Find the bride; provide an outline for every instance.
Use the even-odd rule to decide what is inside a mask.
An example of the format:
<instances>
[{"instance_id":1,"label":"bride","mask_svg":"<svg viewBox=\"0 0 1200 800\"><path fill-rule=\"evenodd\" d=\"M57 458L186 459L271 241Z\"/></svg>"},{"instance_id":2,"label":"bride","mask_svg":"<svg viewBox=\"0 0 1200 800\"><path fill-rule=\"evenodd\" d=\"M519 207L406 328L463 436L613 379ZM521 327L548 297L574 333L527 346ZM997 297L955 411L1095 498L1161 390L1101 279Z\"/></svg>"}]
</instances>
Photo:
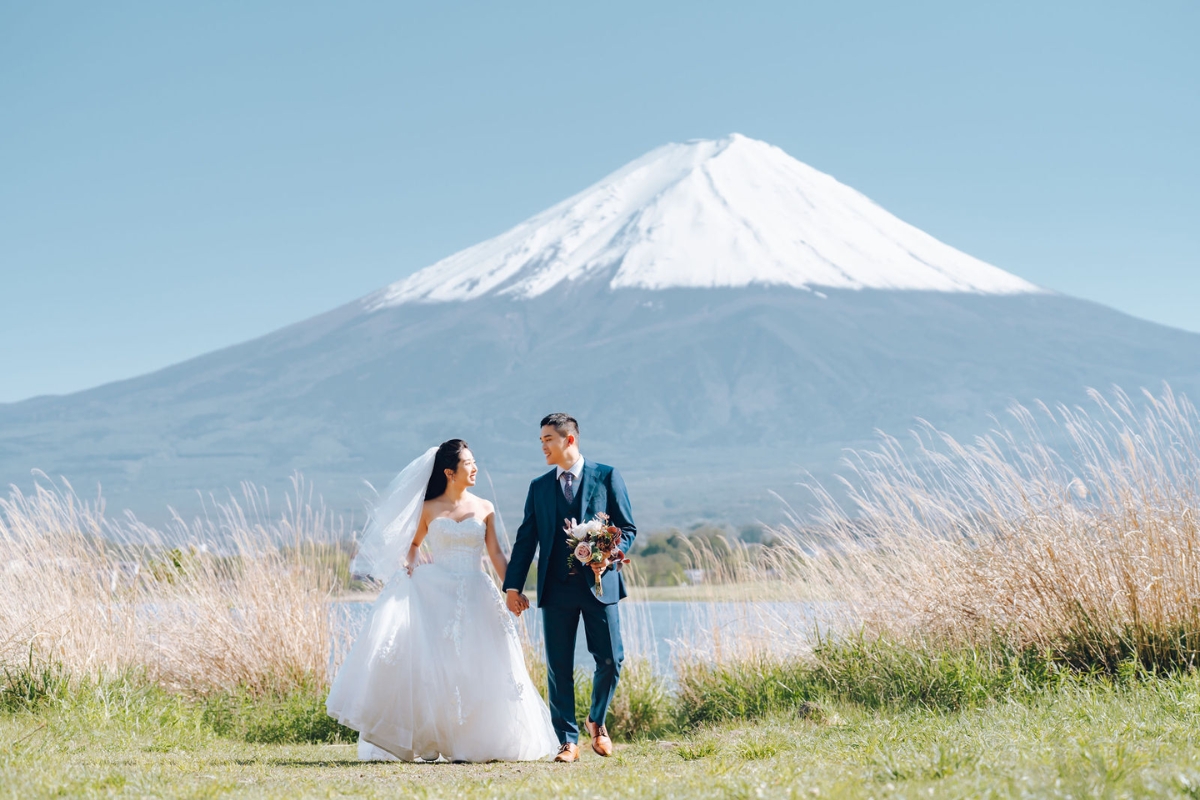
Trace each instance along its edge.
<instances>
[{"instance_id":1,"label":"bride","mask_svg":"<svg viewBox=\"0 0 1200 800\"><path fill-rule=\"evenodd\" d=\"M499 542L493 504L468 492L475 483L477 467L466 442L456 438L428 451L401 471L370 518L352 571L388 580L333 682L326 704L328 714L360 733L359 758L373 760L435 760L440 757L453 761L532 760L555 754L558 746L547 708L528 676L514 622L493 582L481 567L484 550L503 581L508 562ZM419 564L419 547L428 542L432 562Z\"/></svg>"}]
</instances>

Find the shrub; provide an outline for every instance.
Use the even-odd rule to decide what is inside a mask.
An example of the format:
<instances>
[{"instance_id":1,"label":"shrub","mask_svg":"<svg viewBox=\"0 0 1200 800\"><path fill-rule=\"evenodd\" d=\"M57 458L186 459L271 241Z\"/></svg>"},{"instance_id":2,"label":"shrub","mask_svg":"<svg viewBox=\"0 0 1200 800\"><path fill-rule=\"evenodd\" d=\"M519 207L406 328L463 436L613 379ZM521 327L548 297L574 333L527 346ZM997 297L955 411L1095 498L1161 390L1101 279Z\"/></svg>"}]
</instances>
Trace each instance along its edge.
<instances>
[{"instance_id":1,"label":"shrub","mask_svg":"<svg viewBox=\"0 0 1200 800\"><path fill-rule=\"evenodd\" d=\"M627 659L624 663L616 693L610 705L605 724L614 740L629 741L659 736L674 729L674 701L662 676L655 673L650 662L638 659ZM591 673L583 668L577 668L575 674L575 690L576 716L581 725L588 716L591 702L592 682ZM540 671L544 674L544 666Z\"/></svg>"},{"instance_id":2,"label":"shrub","mask_svg":"<svg viewBox=\"0 0 1200 800\"><path fill-rule=\"evenodd\" d=\"M8 712L33 711L53 701L61 699L67 695L70 685L69 676L63 666L57 662L43 663L35 663L31 651L28 663L22 666L3 666L3 678L0 682L0 709Z\"/></svg>"},{"instance_id":3,"label":"shrub","mask_svg":"<svg viewBox=\"0 0 1200 800\"><path fill-rule=\"evenodd\" d=\"M861 636L852 639L825 643L816 649L810 667L810 678L825 694L873 708L912 705L949 710L978 705L1004 697L1029 695L1066 679L1066 670L1050 658L1032 651L1016 653L1001 641L990 646L924 644Z\"/></svg>"},{"instance_id":4,"label":"shrub","mask_svg":"<svg viewBox=\"0 0 1200 800\"><path fill-rule=\"evenodd\" d=\"M751 719L763 717L778 711L795 709L802 702L816 698L820 693L812 665L805 660L776 660L760 657L723 663L714 663L695 661L679 665L677 676L678 684L676 705L678 723L684 730L707 724L736 719Z\"/></svg>"},{"instance_id":5,"label":"shrub","mask_svg":"<svg viewBox=\"0 0 1200 800\"><path fill-rule=\"evenodd\" d=\"M325 689L313 683L305 683L282 692L263 694L250 691L243 687L230 691L217 693L202 700L202 712L204 723L220 736L249 742L269 744L294 743L332 743L357 741L357 732L342 725L325 713Z\"/></svg>"}]
</instances>

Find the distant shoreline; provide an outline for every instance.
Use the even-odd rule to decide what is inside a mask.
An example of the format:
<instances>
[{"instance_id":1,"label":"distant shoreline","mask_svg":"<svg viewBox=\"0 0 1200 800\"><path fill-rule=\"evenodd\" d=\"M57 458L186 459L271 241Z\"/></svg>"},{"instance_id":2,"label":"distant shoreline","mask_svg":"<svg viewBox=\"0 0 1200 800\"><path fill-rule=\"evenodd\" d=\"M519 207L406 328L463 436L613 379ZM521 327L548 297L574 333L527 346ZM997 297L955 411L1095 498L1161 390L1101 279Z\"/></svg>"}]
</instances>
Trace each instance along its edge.
<instances>
[{"instance_id":1,"label":"distant shoreline","mask_svg":"<svg viewBox=\"0 0 1200 800\"><path fill-rule=\"evenodd\" d=\"M751 600L781 602L794 601L799 602L803 600L787 587L735 584L718 584L712 585L701 584L695 585L636 587L629 588L628 602L729 602ZM338 594L333 597L333 602L372 603L379 597L379 592L357 591ZM525 592L531 602L536 604L536 592Z\"/></svg>"}]
</instances>

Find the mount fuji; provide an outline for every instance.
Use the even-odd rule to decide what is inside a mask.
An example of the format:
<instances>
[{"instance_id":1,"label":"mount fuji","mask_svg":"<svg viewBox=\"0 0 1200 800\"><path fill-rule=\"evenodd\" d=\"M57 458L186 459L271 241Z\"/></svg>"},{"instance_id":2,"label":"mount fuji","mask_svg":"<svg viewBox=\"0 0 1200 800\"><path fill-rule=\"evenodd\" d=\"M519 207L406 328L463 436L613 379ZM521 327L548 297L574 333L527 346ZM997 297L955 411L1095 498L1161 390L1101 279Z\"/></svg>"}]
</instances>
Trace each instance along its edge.
<instances>
[{"instance_id":1,"label":"mount fuji","mask_svg":"<svg viewBox=\"0 0 1200 800\"><path fill-rule=\"evenodd\" d=\"M663 146L503 234L444 259L366 297L274 333L143 376L78 393L0 405L0 480L28 487L31 468L69 477L78 488L101 483L109 502L153 521L169 502L187 516L198 508L197 491L218 490L244 479L279 488L294 469L305 473L335 510L362 514L365 479L378 486L425 447L456 435L467 439L495 482L502 512L518 515L528 480L545 470L536 442L537 422L547 411L568 410L581 420L584 454L623 468L642 526L680 525L701 519L778 522L784 506L772 493L802 501L796 484L809 473L822 480L836 469L844 448L868 445L878 429L901 434L919 417L961 436L985 432L1012 401L1081 402L1088 387L1158 388L1164 380L1193 397L1200 395L1200 336L1135 319L1105 307L1048 291L965 254L894 217L859 193L766 143L735 136Z\"/></svg>"},{"instance_id":2,"label":"mount fuji","mask_svg":"<svg viewBox=\"0 0 1200 800\"><path fill-rule=\"evenodd\" d=\"M522 299L538 297L561 285L603 279L608 289L739 288L761 286L898 289L1006 294L1039 291L1031 284L953 249L887 213L857 192L767 144L735 134L726 139L666 145L637 160L593 186L495 238L455 254L386 289L367 305L371 310L413 302L467 301L490 295Z\"/></svg>"}]
</instances>

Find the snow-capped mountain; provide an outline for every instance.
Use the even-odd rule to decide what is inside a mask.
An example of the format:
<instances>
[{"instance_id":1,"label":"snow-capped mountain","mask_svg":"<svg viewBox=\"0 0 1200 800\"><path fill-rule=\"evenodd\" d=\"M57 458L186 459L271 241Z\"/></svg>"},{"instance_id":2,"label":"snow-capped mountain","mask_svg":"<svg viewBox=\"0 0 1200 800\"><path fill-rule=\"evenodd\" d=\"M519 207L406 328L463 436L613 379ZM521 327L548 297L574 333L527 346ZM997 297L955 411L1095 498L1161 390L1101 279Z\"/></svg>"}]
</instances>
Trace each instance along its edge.
<instances>
[{"instance_id":1,"label":"snow-capped mountain","mask_svg":"<svg viewBox=\"0 0 1200 800\"><path fill-rule=\"evenodd\" d=\"M502 512L519 515L528 481L545 469L536 442L537 422L547 411L568 410L582 420L584 455L623 468L642 526L682 525L703 517L742 522L781 519L784 507L771 492L802 502L796 483L810 474L827 479L846 448L870 444L877 429L902 434L917 416L967 437L987 430L1011 401L1083 402L1086 387L1173 385L1176 390L1200 397L1200 336L1131 318L1102 306L1049 292L948 246L897 219L848 187L760 141L733 137L663 146L515 228L350 304L255 340L136 378L72 395L0 405L0 481L29 487L31 468L69 477L84 493L100 482L112 508L129 507L152 519L170 502L185 515L198 509L197 493L252 481L280 489L294 469L304 472L337 510L362 513L364 479L379 486L428 445L455 436L466 438L495 481Z\"/></svg>"},{"instance_id":2,"label":"snow-capped mountain","mask_svg":"<svg viewBox=\"0 0 1200 800\"><path fill-rule=\"evenodd\" d=\"M564 283L604 281L610 289L716 288L777 285L798 288L888 289L1011 294L1039 291L1031 283L959 251L891 215L859 193L764 142L734 134L722 140L701 140L662 146L579 193L494 238L450 256L368 298L369 308L382 308L414 302L466 301L486 296L537 297Z\"/></svg>"}]
</instances>

